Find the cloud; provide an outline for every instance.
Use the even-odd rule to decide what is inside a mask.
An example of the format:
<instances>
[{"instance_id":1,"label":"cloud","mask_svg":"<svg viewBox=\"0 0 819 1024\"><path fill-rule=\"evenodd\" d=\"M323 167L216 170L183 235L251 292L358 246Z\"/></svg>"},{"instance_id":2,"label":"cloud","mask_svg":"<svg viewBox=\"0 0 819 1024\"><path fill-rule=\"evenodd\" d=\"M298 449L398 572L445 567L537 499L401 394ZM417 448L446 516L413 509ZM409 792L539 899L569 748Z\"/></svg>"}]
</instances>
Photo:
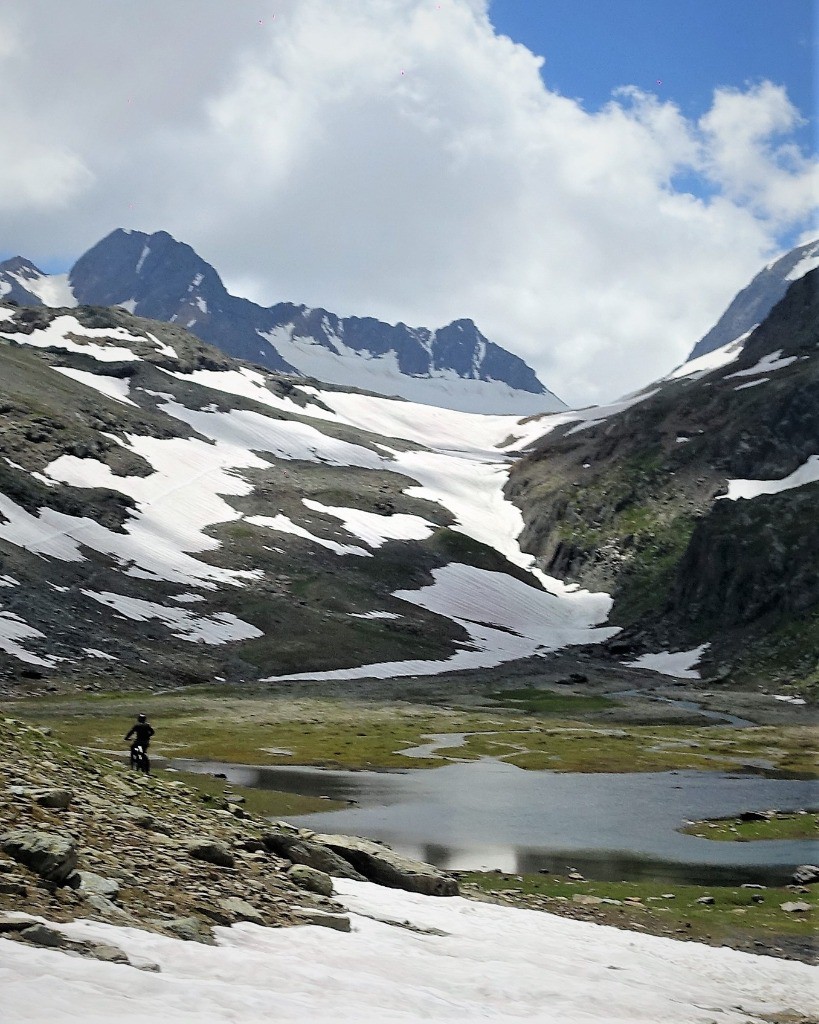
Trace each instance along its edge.
<instances>
[{"instance_id":1,"label":"cloud","mask_svg":"<svg viewBox=\"0 0 819 1024\"><path fill-rule=\"evenodd\" d=\"M711 110L695 123L672 104L623 84L606 107L594 113L543 85L540 58L494 31L483 0L250 0L239 5L207 0L112 5L106 0L75 0L69 5L19 0L0 16L0 167L0 211L0 245L36 259L73 258L116 225L170 231L213 263L235 291L265 302L300 301L338 311L432 326L470 315L489 336L529 360L547 385L569 401L589 403L641 386L679 362L739 288L778 248L784 232L806 230L815 191L812 165L788 138L800 119L781 87L766 82L740 91L717 90ZM679 184L693 179L705 186L694 195Z\"/></svg>"}]
</instances>

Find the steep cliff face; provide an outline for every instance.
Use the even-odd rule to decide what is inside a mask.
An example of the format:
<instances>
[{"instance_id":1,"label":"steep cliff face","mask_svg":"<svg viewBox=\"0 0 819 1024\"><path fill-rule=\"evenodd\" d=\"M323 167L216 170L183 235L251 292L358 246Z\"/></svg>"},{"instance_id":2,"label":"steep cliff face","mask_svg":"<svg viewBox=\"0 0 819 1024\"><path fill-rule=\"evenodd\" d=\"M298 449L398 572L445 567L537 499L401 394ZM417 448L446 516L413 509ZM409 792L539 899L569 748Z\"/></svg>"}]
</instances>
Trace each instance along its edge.
<instances>
[{"instance_id":1,"label":"steep cliff face","mask_svg":"<svg viewBox=\"0 0 819 1024\"><path fill-rule=\"evenodd\" d=\"M780 649L781 668L804 679L813 677L819 657L819 575L819 517L814 513L819 497L819 424L819 332L818 271L793 283L786 296L748 340L738 358L715 371L664 382L625 408L557 428L513 468L507 492L522 508L526 526L521 542L547 572L614 594L613 620L627 627L613 648L638 650L647 637L678 647L709 642L712 669L725 660L752 660L779 637L792 635L792 651Z\"/></svg>"}]
</instances>

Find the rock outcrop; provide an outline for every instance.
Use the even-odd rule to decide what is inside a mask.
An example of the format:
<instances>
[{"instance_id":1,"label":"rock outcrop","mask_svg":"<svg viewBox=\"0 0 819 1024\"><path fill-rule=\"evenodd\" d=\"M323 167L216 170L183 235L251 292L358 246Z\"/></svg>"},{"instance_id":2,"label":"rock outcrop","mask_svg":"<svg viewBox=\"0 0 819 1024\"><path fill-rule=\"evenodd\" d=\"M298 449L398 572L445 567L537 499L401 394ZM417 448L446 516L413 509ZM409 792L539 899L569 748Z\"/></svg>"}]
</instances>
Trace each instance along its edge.
<instances>
[{"instance_id":1,"label":"rock outcrop","mask_svg":"<svg viewBox=\"0 0 819 1024\"><path fill-rule=\"evenodd\" d=\"M200 795L178 781L132 773L124 765L58 742L41 731L8 718L0 722L0 880L0 935L117 960L72 944L58 931L43 930L30 916L42 916L54 924L88 918L152 930L193 941L212 942L211 927L242 921L268 926L312 924L349 931L351 922L333 896L331 874L443 895L458 890L455 881L434 868L401 858L381 845L350 837L320 836L279 822L275 827L244 812L241 819L225 809L211 808ZM70 800L38 800L40 794L57 790L57 779L71 779Z\"/></svg>"}]
</instances>

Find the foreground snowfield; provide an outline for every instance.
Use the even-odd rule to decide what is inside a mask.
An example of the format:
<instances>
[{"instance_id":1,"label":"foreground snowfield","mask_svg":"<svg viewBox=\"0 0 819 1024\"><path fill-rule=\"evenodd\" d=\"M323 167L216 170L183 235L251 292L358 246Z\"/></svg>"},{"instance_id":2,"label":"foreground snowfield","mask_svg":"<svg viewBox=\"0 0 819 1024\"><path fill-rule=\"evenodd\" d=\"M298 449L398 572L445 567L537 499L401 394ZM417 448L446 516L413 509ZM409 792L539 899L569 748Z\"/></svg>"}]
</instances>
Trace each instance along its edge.
<instances>
[{"instance_id":1,"label":"foreground snowfield","mask_svg":"<svg viewBox=\"0 0 819 1024\"><path fill-rule=\"evenodd\" d=\"M59 926L74 938L98 938L117 944L136 961L158 962L163 973L154 974L0 940L0 1018L6 1024L79 1021L102 1024L126 1017L130 1024L252 1024L275 1021L454 1022L530 1020L553 1024L755 1024L766 1015L789 1012L809 1018L819 1013L816 970L806 965L613 929L536 912L478 903L459 898L433 898L337 879L335 884L351 914L353 929L349 935L313 926L274 931L249 924L217 929L219 947L210 947L92 921ZM430 934L396 926L408 922Z\"/></svg>"}]
</instances>

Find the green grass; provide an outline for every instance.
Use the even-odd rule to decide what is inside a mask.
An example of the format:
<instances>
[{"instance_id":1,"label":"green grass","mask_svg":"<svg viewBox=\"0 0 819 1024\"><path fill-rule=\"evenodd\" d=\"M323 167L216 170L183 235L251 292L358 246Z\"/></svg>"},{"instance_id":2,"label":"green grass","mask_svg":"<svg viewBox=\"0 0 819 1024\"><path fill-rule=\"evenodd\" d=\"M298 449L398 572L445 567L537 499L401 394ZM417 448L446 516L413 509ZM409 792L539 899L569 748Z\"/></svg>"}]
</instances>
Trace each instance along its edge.
<instances>
[{"instance_id":1,"label":"green grass","mask_svg":"<svg viewBox=\"0 0 819 1024\"><path fill-rule=\"evenodd\" d=\"M349 768L437 767L449 756L467 759L499 757L522 768L583 772L645 772L678 769L735 770L746 764L768 763L772 768L810 777L819 775L816 764L817 730L807 726L735 728L668 725L622 726L584 721L576 704L569 719L550 716L549 721L500 709L496 712L449 711L423 705L262 695L237 695L236 690L197 687L174 694L59 697L22 700L13 704L13 715L34 724L50 725L59 738L78 745L123 751L123 738L137 710L146 710L158 731L151 749L159 755L261 765L294 764ZM437 756L412 760L397 752L424 742L426 734L468 733L464 745L437 752ZM292 754L271 753L271 748L284 748Z\"/></svg>"},{"instance_id":2,"label":"green grass","mask_svg":"<svg viewBox=\"0 0 819 1024\"><path fill-rule=\"evenodd\" d=\"M647 881L633 882L578 881L551 875L515 875L477 872L460 874L461 880L487 892L520 894L524 897L545 898L544 909L560 912L564 907L580 908L583 904L573 900L573 896L589 896L618 902L593 905L591 909L604 916L607 923L714 942L733 940L739 935L774 941L780 935L810 941L815 934L815 915L819 898L816 892L796 894L787 888L745 889L737 887L681 885L676 883ZM788 913L781 910L780 904L804 899L814 910L804 913ZM696 903L703 896L711 896L715 902L711 905Z\"/></svg>"},{"instance_id":3,"label":"green grass","mask_svg":"<svg viewBox=\"0 0 819 1024\"><path fill-rule=\"evenodd\" d=\"M680 831L709 840L742 842L793 839L819 839L819 819L816 814L807 812L795 813L777 812L769 820L744 822L737 818L715 819L694 822Z\"/></svg>"}]
</instances>

